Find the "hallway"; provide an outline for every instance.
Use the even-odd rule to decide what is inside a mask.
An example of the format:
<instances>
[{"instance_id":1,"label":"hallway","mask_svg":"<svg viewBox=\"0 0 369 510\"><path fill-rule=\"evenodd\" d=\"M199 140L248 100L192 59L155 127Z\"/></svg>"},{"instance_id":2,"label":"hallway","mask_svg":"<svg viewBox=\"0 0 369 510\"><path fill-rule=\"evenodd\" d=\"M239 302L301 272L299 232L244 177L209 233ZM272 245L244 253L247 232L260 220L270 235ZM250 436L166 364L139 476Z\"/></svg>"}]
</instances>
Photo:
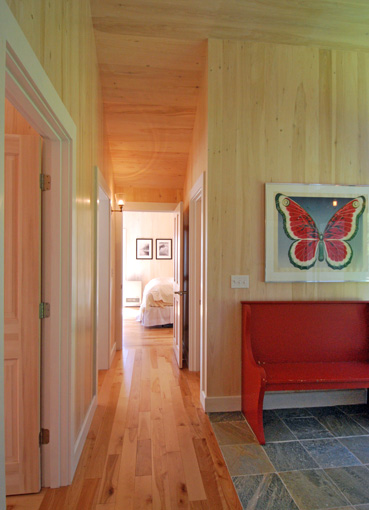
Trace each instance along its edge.
<instances>
[{"instance_id":1,"label":"hallway","mask_svg":"<svg viewBox=\"0 0 369 510\"><path fill-rule=\"evenodd\" d=\"M129 346L117 353L110 370L99 372L98 405L72 485L58 489L43 489L40 494L7 498L7 510L79 510L194 509L228 509L237 510L241 507L208 418L202 410L199 398L199 375L186 369L179 371L172 350L172 328L144 328L133 319L126 322L126 332Z\"/></svg>"}]
</instances>

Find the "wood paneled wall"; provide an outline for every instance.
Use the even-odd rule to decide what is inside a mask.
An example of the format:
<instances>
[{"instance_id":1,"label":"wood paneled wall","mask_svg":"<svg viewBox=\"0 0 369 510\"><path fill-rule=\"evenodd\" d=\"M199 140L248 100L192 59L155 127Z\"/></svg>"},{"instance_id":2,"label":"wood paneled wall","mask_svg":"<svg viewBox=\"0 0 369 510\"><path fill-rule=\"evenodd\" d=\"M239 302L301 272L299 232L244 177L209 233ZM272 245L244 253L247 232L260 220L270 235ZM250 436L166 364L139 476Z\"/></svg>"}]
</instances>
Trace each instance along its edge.
<instances>
[{"instance_id":1,"label":"wood paneled wall","mask_svg":"<svg viewBox=\"0 0 369 510\"><path fill-rule=\"evenodd\" d=\"M72 117L77 127L77 261L77 279L76 360L77 370L75 374L75 422L74 427L76 438L91 402L93 391L93 303L95 298L94 277L95 270L93 252L94 248L93 189L94 185L93 168L98 165L108 183L112 183L109 170L104 168L102 104L94 38L91 21L90 4L89 0L72 1L68 0L53 1L39 0L6 0L9 6L50 79Z\"/></svg>"},{"instance_id":2,"label":"wood paneled wall","mask_svg":"<svg viewBox=\"0 0 369 510\"><path fill-rule=\"evenodd\" d=\"M142 292L144 287L151 279L159 277L173 277L173 259L169 260L156 259L156 239L173 239L174 221L172 213L159 212L155 213L151 212L132 212L128 211L123 213L123 226L126 230L126 253L122 256L126 256L126 280L138 281L142 281ZM153 239L153 260L136 260L136 238L149 238Z\"/></svg>"},{"instance_id":3,"label":"wood paneled wall","mask_svg":"<svg viewBox=\"0 0 369 510\"><path fill-rule=\"evenodd\" d=\"M184 190L184 209L188 208L189 198L189 194L193 186L201 174L207 170L208 160L208 85L207 58L205 55L205 66L200 87L193 133L191 146L188 159L187 169Z\"/></svg>"},{"instance_id":4,"label":"wood paneled wall","mask_svg":"<svg viewBox=\"0 0 369 510\"><path fill-rule=\"evenodd\" d=\"M210 39L208 51L209 158L208 177L208 233L207 282L208 396L239 395L241 378L241 300L284 299L288 300L327 299L369 299L369 283L264 283L265 224L264 211L264 183L272 182L350 184L369 184L369 54L345 51L333 51L319 48ZM246 290L230 289L230 277L233 273L250 275L250 288Z\"/></svg>"}]
</instances>

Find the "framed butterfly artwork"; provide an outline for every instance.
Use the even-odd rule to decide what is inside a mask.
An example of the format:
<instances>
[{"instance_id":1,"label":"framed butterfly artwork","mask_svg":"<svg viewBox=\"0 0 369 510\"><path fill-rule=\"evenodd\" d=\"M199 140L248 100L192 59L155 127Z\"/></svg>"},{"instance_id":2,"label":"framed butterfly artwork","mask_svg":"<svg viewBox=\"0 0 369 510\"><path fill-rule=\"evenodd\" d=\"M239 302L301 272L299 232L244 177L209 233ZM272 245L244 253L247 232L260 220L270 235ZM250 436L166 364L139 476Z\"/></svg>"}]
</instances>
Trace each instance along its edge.
<instances>
[{"instance_id":1,"label":"framed butterfly artwork","mask_svg":"<svg viewBox=\"0 0 369 510\"><path fill-rule=\"evenodd\" d=\"M266 221L266 250L265 281L270 282L328 282L369 281L369 186L348 186L309 184L283 184L269 183L265 189Z\"/></svg>"}]
</instances>

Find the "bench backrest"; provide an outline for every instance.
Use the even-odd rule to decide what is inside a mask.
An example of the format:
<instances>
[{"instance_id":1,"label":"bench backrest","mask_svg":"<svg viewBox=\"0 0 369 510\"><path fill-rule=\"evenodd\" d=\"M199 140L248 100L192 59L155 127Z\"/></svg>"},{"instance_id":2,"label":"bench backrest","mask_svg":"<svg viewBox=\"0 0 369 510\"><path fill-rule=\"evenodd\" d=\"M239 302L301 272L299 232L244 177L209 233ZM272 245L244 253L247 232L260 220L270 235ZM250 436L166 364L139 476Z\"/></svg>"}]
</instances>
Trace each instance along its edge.
<instances>
[{"instance_id":1,"label":"bench backrest","mask_svg":"<svg viewBox=\"0 0 369 510\"><path fill-rule=\"evenodd\" d=\"M364 301L334 302L329 301L299 302L259 302L243 302L244 336L247 336L247 329L250 333L251 346L255 360L272 363L291 362L369 361L369 303Z\"/></svg>"}]
</instances>

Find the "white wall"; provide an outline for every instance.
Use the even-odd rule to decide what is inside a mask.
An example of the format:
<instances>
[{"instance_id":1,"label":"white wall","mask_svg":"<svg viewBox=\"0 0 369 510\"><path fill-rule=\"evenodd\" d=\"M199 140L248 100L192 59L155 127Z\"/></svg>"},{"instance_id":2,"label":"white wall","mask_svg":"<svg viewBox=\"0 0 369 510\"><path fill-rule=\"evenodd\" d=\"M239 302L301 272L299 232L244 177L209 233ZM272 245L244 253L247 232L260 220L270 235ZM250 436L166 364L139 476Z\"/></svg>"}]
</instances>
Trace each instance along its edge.
<instances>
[{"instance_id":1,"label":"white wall","mask_svg":"<svg viewBox=\"0 0 369 510\"><path fill-rule=\"evenodd\" d=\"M123 214L123 226L126 230L126 251L123 255L126 259L126 272L125 279L134 281L138 280L142 281L142 289L153 278L160 277L173 276L173 260L168 260L156 259L156 238L173 239L173 213L169 212L135 212L125 211ZM153 239L153 260L136 260L136 238L149 238Z\"/></svg>"},{"instance_id":2,"label":"white wall","mask_svg":"<svg viewBox=\"0 0 369 510\"><path fill-rule=\"evenodd\" d=\"M97 317L97 363L98 369L108 369L110 365L110 213L110 200L101 187L99 187L98 223L97 254L98 273L97 294L97 308L98 312Z\"/></svg>"}]
</instances>

